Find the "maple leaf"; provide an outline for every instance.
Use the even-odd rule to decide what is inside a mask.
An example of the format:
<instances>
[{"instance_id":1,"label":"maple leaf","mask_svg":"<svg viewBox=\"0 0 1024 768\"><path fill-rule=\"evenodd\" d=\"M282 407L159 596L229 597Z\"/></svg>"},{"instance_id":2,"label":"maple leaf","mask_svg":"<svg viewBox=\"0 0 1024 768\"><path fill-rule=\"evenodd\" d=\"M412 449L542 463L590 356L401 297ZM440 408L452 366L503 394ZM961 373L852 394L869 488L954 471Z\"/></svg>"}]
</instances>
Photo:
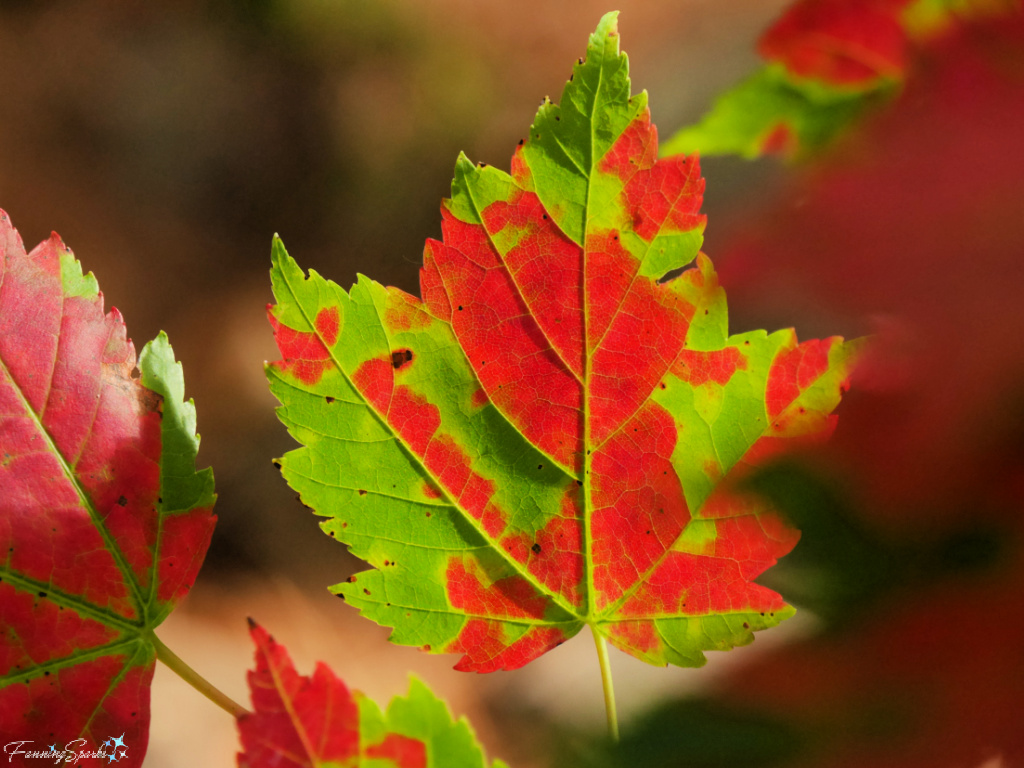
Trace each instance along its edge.
<instances>
[{"instance_id":1,"label":"maple leaf","mask_svg":"<svg viewBox=\"0 0 1024 768\"><path fill-rule=\"evenodd\" d=\"M129 765L141 765L148 739L149 694L157 643L152 633L191 587L207 549L214 524L212 472L194 470L198 442L193 404L183 401L183 376L163 333L144 347L138 363L142 378L133 378L135 351L117 309L104 315L102 295L92 274L87 275L56 234L28 254L6 215L0 210L0 555L0 734L26 743L25 749L43 750L85 738L83 749L97 749L107 739L123 738Z\"/></svg>"},{"instance_id":2,"label":"maple leaf","mask_svg":"<svg viewBox=\"0 0 1024 768\"><path fill-rule=\"evenodd\" d=\"M385 713L370 699L349 689L324 663L318 663L311 677L298 675L285 649L261 627L250 620L251 635L256 645L256 669L248 673L254 711L237 717L243 752L238 755L238 764L243 768L338 766L348 768L371 765L375 768L431 768L442 765L453 768L484 768L486 761L466 719L453 722L447 707L420 681L413 677L407 697L394 697ZM508 768L502 760L495 760L492 768Z\"/></svg>"},{"instance_id":3,"label":"maple leaf","mask_svg":"<svg viewBox=\"0 0 1024 768\"><path fill-rule=\"evenodd\" d=\"M906 78L912 50L964 20L1008 14L1019 8L1019 0L802 0L792 5L762 36L757 47L766 64L746 80L719 97L712 109L695 125L684 127L667 141L661 152L666 155L695 152L706 155L735 153L750 158L769 153L800 155L828 144L857 119L889 101L899 92Z\"/></svg>"},{"instance_id":4,"label":"maple leaf","mask_svg":"<svg viewBox=\"0 0 1024 768\"><path fill-rule=\"evenodd\" d=\"M442 206L443 242L428 240L421 275L422 300L361 277L349 293L312 271L307 278L276 240L271 277L278 303L268 312L283 358L266 369L282 420L303 447L279 460L285 478L325 520L322 528L375 567L332 588L371 619L394 628L393 642L463 655L456 668L483 672L520 667L589 625L618 647L652 664L700 665L705 651L739 645L793 613L779 595L751 581L794 545L798 535L760 502L735 488L742 474L795 439L827 435L856 347L837 338L798 344L792 330L728 335L725 297L709 259L698 254L705 220L699 213L704 184L695 157L657 161L657 140L644 93L631 97L626 57L619 52L615 13L603 17L558 106L546 101L512 160L512 175L458 158L451 199ZM697 257L697 265L671 280L662 279Z\"/></svg>"}]
</instances>

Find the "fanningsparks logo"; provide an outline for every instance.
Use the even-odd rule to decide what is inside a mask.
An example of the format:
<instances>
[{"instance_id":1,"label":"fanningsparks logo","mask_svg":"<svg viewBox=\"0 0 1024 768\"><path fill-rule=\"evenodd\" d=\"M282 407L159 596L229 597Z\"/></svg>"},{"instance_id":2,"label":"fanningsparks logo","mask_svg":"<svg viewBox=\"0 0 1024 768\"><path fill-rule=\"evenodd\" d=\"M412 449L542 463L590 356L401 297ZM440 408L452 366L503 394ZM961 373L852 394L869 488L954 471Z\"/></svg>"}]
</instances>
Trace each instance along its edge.
<instances>
[{"instance_id":1,"label":"fanningsparks logo","mask_svg":"<svg viewBox=\"0 0 1024 768\"><path fill-rule=\"evenodd\" d=\"M13 741L6 744L4 750L8 763L13 763L17 756L19 764L27 760L38 760L51 761L55 765L78 765L84 761L97 760L106 760L108 765L128 757L128 750L123 735L109 738L97 747L93 747L83 738L74 740L61 747L55 743L42 750L32 741Z\"/></svg>"}]
</instances>

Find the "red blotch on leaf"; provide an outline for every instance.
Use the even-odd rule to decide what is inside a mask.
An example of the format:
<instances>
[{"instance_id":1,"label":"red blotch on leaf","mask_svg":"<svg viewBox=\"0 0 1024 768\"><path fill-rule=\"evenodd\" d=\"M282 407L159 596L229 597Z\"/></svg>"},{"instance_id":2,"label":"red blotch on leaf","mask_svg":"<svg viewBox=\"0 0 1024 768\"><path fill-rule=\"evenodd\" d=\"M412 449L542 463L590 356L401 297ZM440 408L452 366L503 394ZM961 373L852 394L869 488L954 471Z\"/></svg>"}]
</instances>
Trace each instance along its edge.
<instances>
[{"instance_id":1,"label":"red blotch on leaf","mask_svg":"<svg viewBox=\"0 0 1024 768\"><path fill-rule=\"evenodd\" d=\"M623 429L616 433L594 457L592 467L593 477L592 496L594 507L592 519L594 578L598 609L619 597L638 581L676 541L690 517L676 472L670 461L676 440L676 428L671 416L660 406L649 402Z\"/></svg>"},{"instance_id":2,"label":"red blotch on leaf","mask_svg":"<svg viewBox=\"0 0 1024 768\"><path fill-rule=\"evenodd\" d=\"M706 216L699 214L705 185L696 156L666 158L659 161L657 157L657 129L650 123L650 111L646 109L629 126L618 139L598 166L602 172L617 175L624 183L622 209L632 214L631 228L645 241L650 242L659 234L690 231L705 226Z\"/></svg>"},{"instance_id":3,"label":"red blotch on leaf","mask_svg":"<svg viewBox=\"0 0 1024 768\"><path fill-rule=\"evenodd\" d=\"M320 309L314 321L314 325L323 342L327 347L331 347L336 343L339 330L339 309L333 306Z\"/></svg>"},{"instance_id":4,"label":"red blotch on leaf","mask_svg":"<svg viewBox=\"0 0 1024 768\"><path fill-rule=\"evenodd\" d=\"M330 359L330 352L316 333L297 331L279 322L273 313L273 305L268 305L268 318L273 329L276 342L283 359L274 363L275 367L292 375L301 382L308 385L313 385L320 381L325 371L334 366Z\"/></svg>"},{"instance_id":5,"label":"red blotch on leaf","mask_svg":"<svg viewBox=\"0 0 1024 768\"><path fill-rule=\"evenodd\" d=\"M766 401L767 411L769 418L775 418L789 405L798 398L801 392L811 386L828 368L829 351L839 340L836 336L827 339L806 341L788 350L782 350L773 362L768 374Z\"/></svg>"},{"instance_id":6,"label":"red blotch on leaf","mask_svg":"<svg viewBox=\"0 0 1024 768\"><path fill-rule=\"evenodd\" d=\"M727 347L721 350L705 351L682 350L672 368L672 372L682 380L694 386L699 386L708 382L712 382L725 386L737 370L747 370L747 357L737 347Z\"/></svg>"},{"instance_id":7,"label":"red blotch on leaf","mask_svg":"<svg viewBox=\"0 0 1024 768\"><path fill-rule=\"evenodd\" d=\"M367 746L365 756L369 758L390 760L395 764L395 768L427 768L427 750L425 742L390 732L385 738L384 741L378 744Z\"/></svg>"},{"instance_id":8,"label":"red blotch on leaf","mask_svg":"<svg viewBox=\"0 0 1024 768\"><path fill-rule=\"evenodd\" d=\"M453 559L449 564L446 573L446 583L449 601L453 607L463 610L473 615L501 618L543 618L547 604L547 598L536 590L527 580L517 575L505 577L487 585L483 584L475 573L468 570L461 560Z\"/></svg>"},{"instance_id":9,"label":"red blotch on leaf","mask_svg":"<svg viewBox=\"0 0 1024 768\"><path fill-rule=\"evenodd\" d=\"M532 627L522 636L509 644L500 622L481 619L471 619L465 625L456 639L445 648L445 652L465 654L455 666L456 670L484 673L502 670L513 670L521 667L558 645L566 639L565 633L555 627Z\"/></svg>"}]
</instances>

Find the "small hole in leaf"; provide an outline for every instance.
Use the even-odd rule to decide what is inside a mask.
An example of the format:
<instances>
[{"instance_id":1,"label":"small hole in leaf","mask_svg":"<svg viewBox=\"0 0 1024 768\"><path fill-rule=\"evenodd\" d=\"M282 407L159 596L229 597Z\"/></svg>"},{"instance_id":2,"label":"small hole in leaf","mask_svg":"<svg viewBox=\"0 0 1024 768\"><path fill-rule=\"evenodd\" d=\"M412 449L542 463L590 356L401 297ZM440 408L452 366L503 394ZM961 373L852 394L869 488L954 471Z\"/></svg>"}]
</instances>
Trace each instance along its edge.
<instances>
[{"instance_id":1,"label":"small hole in leaf","mask_svg":"<svg viewBox=\"0 0 1024 768\"><path fill-rule=\"evenodd\" d=\"M392 353L391 358L392 364L395 369L400 369L404 367L413 360L413 352L408 349L401 349Z\"/></svg>"}]
</instances>

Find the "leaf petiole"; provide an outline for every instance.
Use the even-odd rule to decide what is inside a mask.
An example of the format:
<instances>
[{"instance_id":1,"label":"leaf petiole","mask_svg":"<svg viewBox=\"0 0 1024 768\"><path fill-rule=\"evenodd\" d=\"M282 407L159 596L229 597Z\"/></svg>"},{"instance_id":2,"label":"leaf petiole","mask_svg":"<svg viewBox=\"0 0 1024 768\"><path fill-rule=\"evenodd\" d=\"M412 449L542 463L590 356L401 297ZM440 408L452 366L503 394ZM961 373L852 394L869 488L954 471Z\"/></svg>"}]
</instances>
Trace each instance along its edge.
<instances>
[{"instance_id":1,"label":"leaf petiole","mask_svg":"<svg viewBox=\"0 0 1024 768\"><path fill-rule=\"evenodd\" d=\"M236 718L242 715L251 713L218 689L189 666L151 632L149 638L155 647L158 659L194 688L214 703Z\"/></svg>"},{"instance_id":2,"label":"leaf petiole","mask_svg":"<svg viewBox=\"0 0 1024 768\"><path fill-rule=\"evenodd\" d=\"M602 682L609 733L613 742L618 743L619 739L619 730L612 676L606 640L592 624L591 629L594 639L601 671Z\"/></svg>"}]
</instances>

